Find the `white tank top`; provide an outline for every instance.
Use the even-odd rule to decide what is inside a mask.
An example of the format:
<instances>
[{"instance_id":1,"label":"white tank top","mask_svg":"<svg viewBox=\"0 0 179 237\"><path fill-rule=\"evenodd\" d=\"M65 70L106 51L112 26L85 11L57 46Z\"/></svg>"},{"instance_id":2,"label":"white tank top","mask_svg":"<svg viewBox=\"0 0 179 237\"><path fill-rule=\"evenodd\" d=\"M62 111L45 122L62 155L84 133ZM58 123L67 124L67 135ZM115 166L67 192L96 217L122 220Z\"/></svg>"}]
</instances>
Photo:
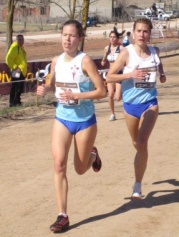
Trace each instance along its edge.
<instances>
[{"instance_id":1,"label":"white tank top","mask_svg":"<svg viewBox=\"0 0 179 237\"><path fill-rule=\"evenodd\" d=\"M158 66L160 62L159 58L155 50L155 48L151 47L149 47L151 54L148 58L144 59L140 58L137 54L132 44L131 44L125 48L129 51L129 61L128 65L125 66L124 69L123 73L128 73L133 71L135 67L141 68L145 68L148 70L148 74L145 80L146 81L135 81L135 79L134 78L130 78L126 80L122 81L122 92L123 102L133 104L140 104L154 99L157 95L157 91L155 87L156 83L156 77Z\"/></svg>"},{"instance_id":2,"label":"white tank top","mask_svg":"<svg viewBox=\"0 0 179 237\"><path fill-rule=\"evenodd\" d=\"M147 74L144 80L138 81L140 80L135 81L134 79L134 87L137 88L146 88L144 89L150 88L154 88L156 84L156 80L157 76L158 66L160 62L160 61L154 47L148 46L150 47L148 47L151 53L151 55L147 58L144 59L139 56L136 52L133 45L131 43L127 48L130 53L129 54L129 61L128 65L124 67L123 73L127 73L133 71L136 67L139 69L145 69L147 70Z\"/></svg>"},{"instance_id":3,"label":"white tank top","mask_svg":"<svg viewBox=\"0 0 179 237\"><path fill-rule=\"evenodd\" d=\"M70 62L65 62L64 57L64 53L60 55L55 66L55 75L56 83L55 81L56 90L55 95L58 100L58 104L56 110L56 116L59 118L70 121L79 122L87 121L88 120L93 116L94 112L94 105L93 100L87 99L78 101L74 100L71 100L67 102L61 100L60 95L61 89L64 88L70 90L72 90L74 93L79 91L82 92L86 92L94 90L94 85L88 75L85 75L82 69L82 61L86 54L82 52L79 52L77 56Z\"/></svg>"}]
</instances>

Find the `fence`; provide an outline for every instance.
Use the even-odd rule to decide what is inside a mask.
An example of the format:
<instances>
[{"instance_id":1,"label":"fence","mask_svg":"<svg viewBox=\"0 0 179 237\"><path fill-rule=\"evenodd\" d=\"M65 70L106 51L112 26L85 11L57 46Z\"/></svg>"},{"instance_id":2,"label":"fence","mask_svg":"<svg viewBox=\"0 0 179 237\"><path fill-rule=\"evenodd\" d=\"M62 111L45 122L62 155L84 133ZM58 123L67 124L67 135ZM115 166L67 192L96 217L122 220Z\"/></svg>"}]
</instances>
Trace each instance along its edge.
<instances>
[{"instance_id":1,"label":"fence","mask_svg":"<svg viewBox=\"0 0 179 237\"><path fill-rule=\"evenodd\" d=\"M4 70L0 75L0 79L2 83L0 83L0 93L1 99L3 95L5 99L5 100L0 101L1 106L0 107L0 108L9 106L8 105L8 100L7 96L9 96L10 91L12 83L24 83L24 91L25 96L21 95L24 97L23 102L24 100L26 101L25 105L29 105L30 104L35 105L35 103L38 107L39 101L39 100L35 93L38 85L43 82L46 83L48 82L50 73L50 69L51 63L47 63L47 64L44 69L38 69L37 71L33 72L29 72L25 81L18 80L16 81L11 81L10 74L9 70L7 73ZM101 74L101 78L104 82L105 87L107 84L105 80L108 69L98 69L100 76ZM54 97L54 94L52 93L51 98L47 98L44 100L49 101ZM31 94L33 93L34 95Z\"/></svg>"}]
</instances>

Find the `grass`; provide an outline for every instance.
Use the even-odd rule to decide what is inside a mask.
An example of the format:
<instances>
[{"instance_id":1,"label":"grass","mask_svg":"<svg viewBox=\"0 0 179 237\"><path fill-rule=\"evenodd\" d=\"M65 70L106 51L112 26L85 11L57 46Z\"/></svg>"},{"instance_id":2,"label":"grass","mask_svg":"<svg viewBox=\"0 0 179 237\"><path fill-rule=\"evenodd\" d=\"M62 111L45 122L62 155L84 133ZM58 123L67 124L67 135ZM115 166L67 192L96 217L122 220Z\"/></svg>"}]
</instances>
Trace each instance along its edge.
<instances>
[{"instance_id":1,"label":"grass","mask_svg":"<svg viewBox=\"0 0 179 237\"><path fill-rule=\"evenodd\" d=\"M38 111L45 107L46 108L51 108L52 106L54 107L56 106L56 102L54 102L54 95L51 93L46 94L44 97L38 97L37 98L36 93L23 93L22 96L22 102L23 102L21 106L9 107L8 104L3 103L4 101L8 101L7 96L1 96L0 105L1 109L0 110L0 118L13 119L19 117L29 116L33 116L34 115L34 111Z\"/></svg>"}]
</instances>

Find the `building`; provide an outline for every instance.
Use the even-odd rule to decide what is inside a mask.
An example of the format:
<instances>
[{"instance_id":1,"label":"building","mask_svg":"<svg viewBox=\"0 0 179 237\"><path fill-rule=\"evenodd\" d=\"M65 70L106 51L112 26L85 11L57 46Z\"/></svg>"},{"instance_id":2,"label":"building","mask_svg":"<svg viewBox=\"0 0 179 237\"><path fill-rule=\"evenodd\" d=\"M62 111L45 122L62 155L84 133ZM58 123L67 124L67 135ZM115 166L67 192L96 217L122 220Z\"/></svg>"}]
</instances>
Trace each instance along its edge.
<instances>
[{"instance_id":1,"label":"building","mask_svg":"<svg viewBox=\"0 0 179 237\"><path fill-rule=\"evenodd\" d=\"M99 0L95 2L91 4L90 3L89 12L89 16L100 16L103 18L111 19L112 13L112 0ZM53 3L50 4L50 16L51 20L56 21L62 21L66 20L70 18L68 15L72 11L72 7L70 11L70 9L68 5L68 1L64 0L57 0L55 1L59 4L57 5ZM75 11L76 19L81 20L82 5L83 1L84 0L78 0L77 3Z\"/></svg>"},{"instance_id":2,"label":"building","mask_svg":"<svg viewBox=\"0 0 179 237\"><path fill-rule=\"evenodd\" d=\"M30 22L28 23L35 22L46 22L49 20L50 10L50 5L48 1L49 0L41 0L37 1L33 0L34 1L23 0L25 1L18 1L16 4L16 6L14 12L14 21L17 22ZM0 21L6 21L6 17L7 13L6 12L6 8L7 4L6 1L2 1L0 4Z\"/></svg>"},{"instance_id":3,"label":"building","mask_svg":"<svg viewBox=\"0 0 179 237\"><path fill-rule=\"evenodd\" d=\"M90 3L89 11L89 15L92 16L97 16L102 20L107 21L111 21L112 19L129 18L131 14L135 14L133 9L140 8L138 9L143 9L150 8L154 2L154 1L154 0L97 0L97 1L91 4ZM60 7L55 4L51 3L50 6L50 18L54 20L57 19L60 21L63 20L67 20L63 18L68 18L67 13L66 15L65 10L68 14L70 12L69 10L68 1L64 0L56 0L56 3L61 6L62 7ZM179 0L163 0L165 1L158 0L160 1L155 1L157 3L163 3L164 7L164 9L168 10L179 9ZM83 0L79 0L78 2L79 4L76 9L77 9L77 14L79 13L82 5ZM80 19L80 14L78 16Z\"/></svg>"}]
</instances>

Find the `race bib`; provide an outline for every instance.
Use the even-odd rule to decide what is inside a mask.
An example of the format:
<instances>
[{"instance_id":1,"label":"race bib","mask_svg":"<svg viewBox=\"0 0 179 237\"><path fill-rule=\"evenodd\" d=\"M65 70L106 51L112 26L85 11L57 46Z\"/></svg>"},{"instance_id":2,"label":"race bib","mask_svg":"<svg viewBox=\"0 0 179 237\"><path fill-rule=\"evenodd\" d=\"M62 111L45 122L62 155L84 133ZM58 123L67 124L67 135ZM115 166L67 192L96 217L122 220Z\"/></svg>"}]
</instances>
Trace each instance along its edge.
<instances>
[{"instance_id":1,"label":"race bib","mask_svg":"<svg viewBox=\"0 0 179 237\"><path fill-rule=\"evenodd\" d=\"M138 70L143 69L145 69L147 71L147 75L146 75L144 80L135 80L134 78L134 87L138 89L140 88L144 89L148 89L155 88L156 86L157 71L157 67L155 65L154 67L142 68L138 68Z\"/></svg>"},{"instance_id":2,"label":"race bib","mask_svg":"<svg viewBox=\"0 0 179 237\"><path fill-rule=\"evenodd\" d=\"M55 95L58 100L60 104L68 106L73 106L78 105L80 104L80 100L73 100L65 101L60 98L60 93L63 93L65 89L66 90L70 90L74 93L80 93L79 84L77 83L70 83L56 82L56 88Z\"/></svg>"}]
</instances>

